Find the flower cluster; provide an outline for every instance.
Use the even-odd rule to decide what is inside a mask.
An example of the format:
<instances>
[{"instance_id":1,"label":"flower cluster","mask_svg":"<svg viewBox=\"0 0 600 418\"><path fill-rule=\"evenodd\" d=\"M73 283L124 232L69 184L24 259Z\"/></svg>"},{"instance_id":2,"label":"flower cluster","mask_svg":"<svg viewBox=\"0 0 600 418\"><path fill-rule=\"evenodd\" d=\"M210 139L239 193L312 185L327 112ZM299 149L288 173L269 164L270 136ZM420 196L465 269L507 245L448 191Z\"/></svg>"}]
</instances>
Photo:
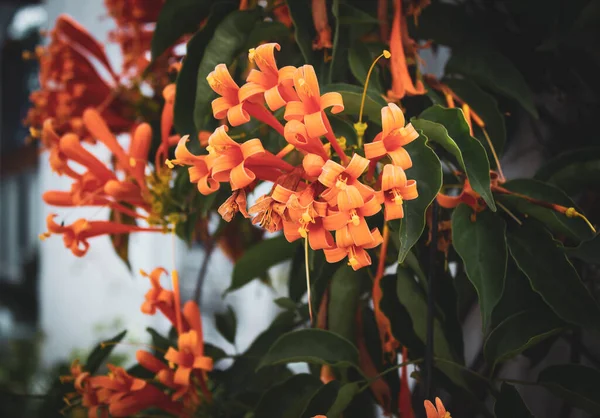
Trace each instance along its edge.
<instances>
[{"instance_id":1,"label":"flower cluster","mask_svg":"<svg viewBox=\"0 0 600 418\"><path fill-rule=\"evenodd\" d=\"M227 222L238 212L270 232L282 230L289 242L305 238L313 250L324 250L328 262L336 262L346 258L354 270L372 264L367 250L378 246L383 240L378 228L369 228L367 219L380 211L383 204L385 221L403 218L403 201L418 197L416 182L407 178L405 170L412 166L411 158L404 146L417 138L418 134L410 123L406 124L402 110L392 102L381 110L382 131L358 153L347 155L335 135L325 110L330 109L333 114L344 111L342 96L336 92L321 94L314 68L310 66L278 68L273 53L281 47L275 43L267 43L249 51L249 58L257 67L248 74L247 83L240 87L232 78L225 65L220 64L208 75L207 80L212 89L221 96L212 102L213 115L218 119L225 119L234 127L248 122L253 118L272 127L284 137L288 145L276 155L266 150L260 139L255 138L239 143L230 138L227 125L220 126L209 137L206 155L194 155L187 148L187 138L182 138L175 151L175 159L166 161L170 165L188 166L191 180L202 194L214 193L222 183L229 183L234 193L218 210ZM255 205L246 210L246 196L260 180L274 183L270 192L259 198ZM283 158L293 149L302 155L302 163L294 167ZM284 126L271 112L284 108ZM389 163L378 164L384 157L389 157Z\"/></svg>"}]
</instances>

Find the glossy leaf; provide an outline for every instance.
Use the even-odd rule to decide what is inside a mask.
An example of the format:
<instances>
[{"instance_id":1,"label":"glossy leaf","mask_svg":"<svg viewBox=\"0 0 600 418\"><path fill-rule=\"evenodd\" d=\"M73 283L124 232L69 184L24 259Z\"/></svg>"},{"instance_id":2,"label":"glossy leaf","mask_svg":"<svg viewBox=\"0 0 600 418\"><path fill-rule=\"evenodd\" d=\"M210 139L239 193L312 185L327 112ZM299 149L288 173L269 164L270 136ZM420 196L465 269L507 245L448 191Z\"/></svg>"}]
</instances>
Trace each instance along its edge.
<instances>
[{"instance_id":1,"label":"glossy leaf","mask_svg":"<svg viewBox=\"0 0 600 418\"><path fill-rule=\"evenodd\" d=\"M483 330L487 329L490 322L492 312L502 295L506 273L508 254L506 243L506 224L503 219L487 210L477 214L474 222L470 219L474 212L469 206L462 204L453 210L452 219L453 243L456 251L463 261L468 278L473 284L477 292L481 313Z\"/></svg>"},{"instance_id":2,"label":"glossy leaf","mask_svg":"<svg viewBox=\"0 0 600 418\"><path fill-rule=\"evenodd\" d=\"M231 306L227 306L227 310L222 313L215 313L215 324L217 329L222 336L231 344L235 344L235 339L237 327L237 319L235 311L233 310Z\"/></svg>"},{"instance_id":3,"label":"glossy leaf","mask_svg":"<svg viewBox=\"0 0 600 418\"><path fill-rule=\"evenodd\" d=\"M441 164L436 154L427 144L428 137L420 131L420 137L405 147L409 153L413 162L413 166L406 171L408 178L416 180L419 196L417 199L404 202L404 218L401 219L399 235L400 239L400 246L398 258L399 263L403 262L407 254L418 240L423 232L425 225L425 214L427 209L441 188L442 182L442 173Z\"/></svg>"},{"instance_id":4,"label":"glossy leaf","mask_svg":"<svg viewBox=\"0 0 600 418\"><path fill-rule=\"evenodd\" d=\"M259 367L263 367L271 365L300 362L304 362L315 364L337 366L349 366L358 364L358 352L355 346L344 338L332 332L318 329L302 329L284 334L272 345L262 360Z\"/></svg>"},{"instance_id":5,"label":"glossy leaf","mask_svg":"<svg viewBox=\"0 0 600 418\"><path fill-rule=\"evenodd\" d=\"M435 367L447 377L455 384L463 389L471 396L475 390L480 390L483 388L490 389L491 387L490 381L483 376L460 364L446 359L435 357Z\"/></svg>"},{"instance_id":6,"label":"glossy leaf","mask_svg":"<svg viewBox=\"0 0 600 418\"><path fill-rule=\"evenodd\" d=\"M561 319L572 324L593 329L600 330L600 308L580 279L577 273L557 243L548 232L539 226L530 222L524 222L522 226L508 232L508 247L519 268L526 274L530 281L532 288L536 291Z\"/></svg>"},{"instance_id":7,"label":"glossy leaf","mask_svg":"<svg viewBox=\"0 0 600 418\"><path fill-rule=\"evenodd\" d=\"M455 73L460 74L504 95L515 100L534 117L538 117L531 90L522 75L512 62L498 51L481 42L473 41L453 47L452 54L445 70L447 74Z\"/></svg>"},{"instance_id":8,"label":"glossy leaf","mask_svg":"<svg viewBox=\"0 0 600 418\"><path fill-rule=\"evenodd\" d=\"M299 418L314 395L323 385L318 377L307 374L298 374L293 376L281 383L272 387L266 391L255 409L254 413L256 417L273 418Z\"/></svg>"},{"instance_id":9,"label":"glossy leaf","mask_svg":"<svg viewBox=\"0 0 600 418\"><path fill-rule=\"evenodd\" d=\"M563 153L544 164L536 173L535 178L553 185L567 192L571 195L575 195L587 189L593 190L597 190L600 185L600 147L587 148L579 149Z\"/></svg>"},{"instance_id":10,"label":"glossy leaf","mask_svg":"<svg viewBox=\"0 0 600 418\"><path fill-rule=\"evenodd\" d=\"M364 85L366 80L369 69L376 55L372 54L369 48L362 42L358 41L353 44L349 51L348 58L349 67L353 75L359 84ZM368 88L379 94L383 93L383 89L380 80L380 68L376 65L373 70L370 78Z\"/></svg>"},{"instance_id":11,"label":"glossy leaf","mask_svg":"<svg viewBox=\"0 0 600 418\"><path fill-rule=\"evenodd\" d=\"M304 245L298 245L293 256L288 281L288 291L290 299L295 302L299 302L302 297L306 292L307 287L306 282L305 264Z\"/></svg>"},{"instance_id":12,"label":"glossy leaf","mask_svg":"<svg viewBox=\"0 0 600 418\"><path fill-rule=\"evenodd\" d=\"M204 351L205 355L212 358L214 362L216 362L224 358L228 357L227 353L222 349L214 345L205 342L204 345Z\"/></svg>"},{"instance_id":13,"label":"glossy leaf","mask_svg":"<svg viewBox=\"0 0 600 418\"><path fill-rule=\"evenodd\" d=\"M519 393L515 387L506 383L502 383L499 395L496 400L494 408L494 412L497 418L534 418L533 416L522 399Z\"/></svg>"},{"instance_id":14,"label":"glossy leaf","mask_svg":"<svg viewBox=\"0 0 600 418\"><path fill-rule=\"evenodd\" d=\"M125 264L131 273L131 265L129 259L129 233L124 233L122 234L111 234L110 237L111 243L117 255ZM136 219L134 217L112 210L111 210L109 218L111 221L127 225L137 225Z\"/></svg>"},{"instance_id":15,"label":"glossy leaf","mask_svg":"<svg viewBox=\"0 0 600 418\"><path fill-rule=\"evenodd\" d=\"M337 270L331 280L327 316L328 329L338 334L352 342L355 341L356 311L358 306L360 295L361 283L365 278L366 273L365 269L355 271L347 265L344 265Z\"/></svg>"},{"instance_id":16,"label":"glossy leaf","mask_svg":"<svg viewBox=\"0 0 600 418\"><path fill-rule=\"evenodd\" d=\"M96 373L100 367L106 360L110 355L119 342L121 342L125 335L126 335L127 331L123 331L114 337L108 340L103 341L95 347L89 355L85 364L84 370L92 374Z\"/></svg>"},{"instance_id":17,"label":"glossy leaf","mask_svg":"<svg viewBox=\"0 0 600 418\"><path fill-rule=\"evenodd\" d=\"M579 246L572 248L565 248L565 253L570 257L579 259L592 264L600 264L600 235L596 235L593 239L586 241L582 242Z\"/></svg>"},{"instance_id":18,"label":"glossy leaf","mask_svg":"<svg viewBox=\"0 0 600 418\"><path fill-rule=\"evenodd\" d=\"M162 53L175 44L178 39L185 34L192 33L197 29L204 18L208 15L212 1L206 0L168 0L161 9L151 43L151 51L152 59L155 60L162 55Z\"/></svg>"},{"instance_id":19,"label":"glossy leaf","mask_svg":"<svg viewBox=\"0 0 600 418\"><path fill-rule=\"evenodd\" d=\"M596 369L581 365L573 364L567 365L559 365L551 366L541 371L538 377L538 382L555 395L561 397L569 403L592 414L600 414L600 385L597 384L600 380L600 372Z\"/></svg>"},{"instance_id":20,"label":"glossy leaf","mask_svg":"<svg viewBox=\"0 0 600 418\"><path fill-rule=\"evenodd\" d=\"M329 418L338 418L350 404L354 398L360 391L360 386L358 382L354 382L352 383L348 383L341 387L338 393L334 403L327 412L326 417Z\"/></svg>"},{"instance_id":21,"label":"glossy leaf","mask_svg":"<svg viewBox=\"0 0 600 418\"><path fill-rule=\"evenodd\" d=\"M306 64L315 64L315 54L312 48L312 43L315 36L314 26L312 23L312 18L311 9L301 2L293 0L286 0L290 16L293 22L294 28L294 37Z\"/></svg>"},{"instance_id":22,"label":"glossy leaf","mask_svg":"<svg viewBox=\"0 0 600 418\"><path fill-rule=\"evenodd\" d=\"M312 418L317 415L324 415L333 405L337 397L341 385L339 381L333 380L320 388L309 401L304 411L301 416L301 418Z\"/></svg>"},{"instance_id":23,"label":"glossy leaf","mask_svg":"<svg viewBox=\"0 0 600 418\"><path fill-rule=\"evenodd\" d=\"M579 218L569 218L565 215L554 210L537 205L517 196L511 195L497 195L498 200L503 203L511 209L521 212L539 220L550 230L554 233L566 237L579 243L580 241L592 238L593 233L584 221ZM565 193L553 186L534 179L518 179L506 182L502 187L516 193L524 195L550 203L557 204L566 207L577 207L574 203Z\"/></svg>"},{"instance_id":24,"label":"glossy leaf","mask_svg":"<svg viewBox=\"0 0 600 418\"><path fill-rule=\"evenodd\" d=\"M217 27L212 38L207 45L198 69L194 110L194 121L197 131L201 130L204 126L204 120L207 115L212 115L211 107L211 103L215 96L215 94L208 84L206 77L217 65L222 63L230 65L243 48L247 39L247 34L251 31L261 14L261 8L257 8L249 10L237 10L229 14Z\"/></svg>"},{"instance_id":25,"label":"glossy leaf","mask_svg":"<svg viewBox=\"0 0 600 418\"><path fill-rule=\"evenodd\" d=\"M364 25L369 24L376 25L380 24L377 18L345 2L341 2L339 7L340 9L340 23L344 25Z\"/></svg>"},{"instance_id":26,"label":"glossy leaf","mask_svg":"<svg viewBox=\"0 0 600 418\"><path fill-rule=\"evenodd\" d=\"M162 335L154 329L150 327L146 328L148 333L149 333L151 337L152 345L155 349L155 351L159 351L163 352L163 353L167 351L169 347L176 347L176 341L172 341L168 338Z\"/></svg>"},{"instance_id":27,"label":"glossy leaf","mask_svg":"<svg viewBox=\"0 0 600 418\"><path fill-rule=\"evenodd\" d=\"M485 128L487 131L493 144L498 156L502 155L506 140L506 134L505 119L503 115L499 110L497 101L495 97L481 89L477 84L469 80L452 78L454 79L445 79L444 82L480 116L485 124ZM477 136L488 153L488 158L492 164L493 156L489 151L487 142L483 133ZM477 125L473 124L476 132L479 130Z\"/></svg>"},{"instance_id":28,"label":"glossy leaf","mask_svg":"<svg viewBox=\"0 0 600 418\"><path fill-rule=\"evenodd\" d=\"M177 132L181 135L189 135L195 139L197 131L194 122L194 108L196 97L197 80L199 67L209 42L212 38L216 29L226 15L236 9L237 5L232 2L216 3L206 23L187 43L187 52L176 80L176 91L174 109L174 125Z\"/></svg>"},{"instance_id":29,"label":"glossy leaf","mask_svg":"<svg viewBox=\"0 0 600 418\"><path fill-rule=\"evenodd\" d=\"M479 141L471 136L469 128L461 109L449 109L436 105L427 109L419 115L419 119L413 119L412 121L416 128L422 130L429 140L438 143L454 156L465 171L473 189L480 194L490 208L495 212L496 206L490 188L490 166L485 150Z\"/></svg>"},{"instance_id":30,"label":"glossy leaf","mask_svg":"<svg viewBox=\"0 0 600 418\"><path fill-rule=\"evenodd\" d=\"M268 271L268 269L284 261L292 258L298 242L290 243L289 243L283 235L272 238L266 239L247 249L242 256L236 263L233 270L232 281L230 286L227 290L228 293L242 287L254 279L259 277Z\"/></svg>"},{"instance_id":31,"label":"glossy leaf","mask_svg":"<svg viewBox=\"0 0 600 418\"><path fill-rule=\"evenodd\" d=\"M530 309L511 316L498 325L490 334L485 343L484 350L486 361L494 368L498 363L512 358L519 354L528 348L539 343L545 339L553 335L562 331L564 323L551 312L544 310Z\"/></svg>"},{"instance_id":32,"label":"glossy leaf","mask_svg":"<svg viewBox=\"0 0 600 418\"><path fill-rule=\"evenodd\" d=\"M331 9L334 19L333 47L331 53L331 58L327 82L331 83L343 80L347 69L349 38L349 29L345 26L341 25L340 18L340 10L341 0L334 0Z\"/></svg>"},{"instance_id":33,"label":"glossy leaf","mask_svg":"<svg viewBox=\"0 0 600 418\"><path fill-rule=\"evenodd\" d=\"M353 115L357 122L362 98L363 88L353 85L342 83L336 83L324 86L321 90L322 94L329 92L339 92L342 97L345 109L344 114L349 115ZM381 125L381 108L386 106L387 102L380 96L368 90L366 97L363 114L363 119L368 119L369 123L373 123L377 125Z\"/></svg>"},{"instance_id":34,"label":"glossy leaf","mask_svg":"<svg viewBox=\"0 0 600 418\"><path fill-rule=\"evenodd\" d=\"M284 40L290 36L290 31L283 23L275 21L261 21L256 23L252 31L248 34L248 38L244 49L256 48L262 42L266 41L273 42L277 42L281 40Z\"/></svg>"}]
</instances>

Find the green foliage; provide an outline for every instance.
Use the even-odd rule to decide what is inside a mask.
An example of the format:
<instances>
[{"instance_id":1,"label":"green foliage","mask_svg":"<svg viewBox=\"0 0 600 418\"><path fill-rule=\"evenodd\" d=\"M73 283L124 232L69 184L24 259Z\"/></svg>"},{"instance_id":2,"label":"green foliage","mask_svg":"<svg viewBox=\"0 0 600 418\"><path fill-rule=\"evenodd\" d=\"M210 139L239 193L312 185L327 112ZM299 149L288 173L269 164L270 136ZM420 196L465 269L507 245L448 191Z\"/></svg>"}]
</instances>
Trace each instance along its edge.
<instances>
[{"instance_id":1,"label":"green foliage","mask_svg":"<svg viewBox=\"0 0 600 418\"><path fill-rule=\"evenodd\" d=\"M235 339L237 328L237 318L235 312L231 306L227 306L227 310L222 313L215 314L215 321L216 327L220 334L230 343L235 345Z\"/></svg>"},{"instance_id":2,"label":"green foliage","mask_svg":"<svg viewBox=\"0 0 600 418\"><path fill-rule=\"evenodd\" d=\"M83 369L92 374L95 373L109 356L116 346L126 335L127 331L123 331L112 338L108 340L103 341L95 347L89 355L86 362Z\"/></svg>"},{"instance_id":3,"label":"green foliage","mask_svg":"<svg viewBox=\"0 0 600 418\"><path fill-rule=\"evenodd\" d=\"M519 393L515 387L504 382L501 386L500 393L497 399L494 407L494 411L497 418L533 418L533 416L522 399Z\"/></svg>"}]
</instances>

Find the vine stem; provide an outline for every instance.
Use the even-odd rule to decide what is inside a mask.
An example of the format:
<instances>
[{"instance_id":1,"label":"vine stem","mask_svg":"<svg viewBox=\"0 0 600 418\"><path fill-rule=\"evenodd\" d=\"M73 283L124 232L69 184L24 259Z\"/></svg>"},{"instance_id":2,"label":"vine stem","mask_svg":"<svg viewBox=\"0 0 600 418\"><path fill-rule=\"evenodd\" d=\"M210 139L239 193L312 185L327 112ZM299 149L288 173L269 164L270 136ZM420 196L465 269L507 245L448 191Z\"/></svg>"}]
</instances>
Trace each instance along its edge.
<instances>
[{"instance_id":1,"label":"vine stem","mask_svg":"<svg viewBox=\"0 0 600 418\"><path fill-rule=\"evenodd\" d=\"M428 286L427 315L426 344L424 367L425 374L423 390L423 396L425 400L431 398L431 394L434 354L434 327L435 305L435 284L437 269L437 252L438 230L438 218L439 206L435 198L432 205L431 229L431 238L429 252Z\"/></svg>"},{"instance_id":2,"label":"vine stem","mask_svg":"<svg viewBox=\"0 0 600 418\"><path fill-rule=\"evenodd\" d=\"M208 269L208 266L212 255L215 248L214 237L209 237L206 241L205 250L205 254L198 276L194 292L194 300L199 304L201 303L202 291Z\"/></svg>"}]
</instances>

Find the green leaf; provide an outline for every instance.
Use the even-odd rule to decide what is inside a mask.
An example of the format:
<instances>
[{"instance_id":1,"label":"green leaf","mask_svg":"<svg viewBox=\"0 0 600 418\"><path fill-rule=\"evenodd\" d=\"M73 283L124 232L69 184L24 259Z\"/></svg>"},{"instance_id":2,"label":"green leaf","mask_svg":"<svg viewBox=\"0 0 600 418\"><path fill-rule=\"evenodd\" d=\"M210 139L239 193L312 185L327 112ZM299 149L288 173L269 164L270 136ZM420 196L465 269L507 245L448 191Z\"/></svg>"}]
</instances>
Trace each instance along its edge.
<instances>
[{"instance_id":1,"label":"green leaf","mask_svg":"<svg viewBox=\"0 0 600 418\"><path fill-rule=\"evenodd\" d=\"M290 37L290 31L283 23L275 21L261 21L256 24L248 36L248 38L245 49L256 48L261 42L266 40L272 42L273 42Z\"/></svg>"},{"instance_id":2,"label":"green leaf","mask_svg":"<svg viewBox=\"0 0 600 418\"><path fill-rule=\"evenodd\" d=\"M324 415L333 405L337 397L341 385L339 381L333 380L320 388L313 396L310 400L300 418L312 418L318 415Z\"/></svg>"},{"instance_id":3,"label":"green leaf","mask_svg":"<svg viewBox=\"0 0 600 418\"><path fill-rule=\"evenodd\" d=\"M543 165L538 171L535 176L536 179L552 184L563 190L573 196L587 189L597 190L600 185L600 147L590 147L566 152L552 159Z\"/></svg>"},{"instance_id":4,"label":"green leaf","mask_svg":"<svg viewBox=\"0 0 600 418\"><path fill-rule=\"evenodd\" d=\"M340 25L340 0L333 0L333 2L331 10L334 17L334 32L332 52L327 81L329 84L345 78L344 75L347 69L346 65L348 53L349 37L349 28Z\"/></svg>"},{"instance_id":5,"label":"green leaf","mask_svg":"<svg viewBox=\"0 0 600 418\"><path fill-rule=\"evenodd\" d=\"M293 376L281 383L272 387L264 393L254 412L255 417L268 418L299 418L312 398L323 385L318 377L307 374L298 374Z\"/></svg>"},{"instance_id":6,"label":"green leaf","mask_svg":"<svg viewBox=\"0 0 600 418\"><path fill-rule=\"evenodd\" d=\"M207 45L198 69L194 113L194 121L197 131L203 130L205 116L212 114L211 109L211 103L215 94L208 84L206 78L210 72L212 72L217 65L222 63L230 65L243 48L247 39L248 34L253 28L255 24L261 15L261 7L249 10L237 10L229 14L217 27L212 38Z\"/></svg>"},{"instance_id":7,"label":"green leaf","mask_svg":"<svg viewBox=\"0 0 600 418\"><path fill-rule=\"evenodd\" d=\"M400 229L399 233L400 241L400 246L398 258L399 263L403 262L407 254L418 240L423 232L425 225L425 215L426 211L441 188L442 182L442 173L441 164L436 154L427 144L428 137L421 132L420 137L405 147L410 155L414 165L406 171L408 178L416 180L419 196L417 199L404 202L404 217L400 221Z\"/></svg>"},{"instance_id":8,"label":"green leaf","mask_svg":"<svg viewBox=\"0 0 600 418\"><path fill-rule=\"evenodd\" d=\"M490 381L481 375L462 365L446 359L435 357L435 367L451 380L455 384L465 390L470 396L475 390L479 390L482 388L491 389Z\"/></svg>"},{"instance_id":9,"label":"green leaf","mask_svg":"<svg viewBox=\"0 0 600 418\"><path fill-rule=\"evenodd\" d=\"M561 319L573 324L593 329L600 330L600 308L580 279L577 273L561 249L546 230L530 222L524 222L522 226L508 233L508 247L519 268L528 276L532 287L545 301Z\"/></svg>"},{"instance_id":10,"label":"green leaf","mask_svg":"<svg viewBox=\"0 0 600 418\"><path fill-rule=\"evenodd\" d=\"M304 362L315 364L337 366L349 366L358 364L358 352L352 343L340 336L332 332L318 329L302 329L284 334L272 345L260 363L259 368L271 365L299 362Z\"/></svg>"},{"instance_id":11,"label":"green leaf","mask_svg":"<svg viewBox=\"0 0 600 418\"><path fill-rule=\"evenodd\" d=\"M227 310L223 313L219 313L215 314L215 324L217 329L222 336L231 344L235 344L235 339L237 327L237 320L235 312L231 306L227 306Z\"/></svg>"},{"instance_id":12,"label":"green leaf","mask_svg":"<svg viewBox=\"0 0 600 418\"><path fill-rule=\"evenodd\" d=\"M291 0L285 0L294 26L294 34L296 42L304 58L306 64L315 65L315 54L312 48L312 42L315 35L314 26L312 23L312 16L310 7L302 2Z\"/></svg>"},{"instance_id":13,"label":"green leaf","mask_svg":"<svg viewBox=\"0 0 600 418\"><path fill-rule=\"evenodd\" d=\"M299 302L302 297L306 292L306 281L305 264L304 245L298 245L293 257L288 282L288 291L290 299L295 302Z\"/></svg>"},{"instance_id":14,"label":"green leaf","mask_svg":"<svg viewBox=\"0 0 600 418\"><path fill-rule=\"evenodd\" d=\"M595 264L600 264L600 235L596 235L593 239L586 241L582 242L579 246L572 248L566 248L564 249L566 253L569 257L576 258L588 263Z\"/></svg>"},{"instance_id":15,"label":"green leaf","mask_svg":"<svg viewBox=\"0 0 600 418\"><path fill-rule=\"evenodd\" d=\"M254 279L259 277L265 273L272 267L284 261L292 258L298 243L289 243L283 235L264 240L249 248L237 262L234 266L231 285L226 292L230 292L242 287Z\"/></svg>"},{"instance_id":16,"label":"green leaf","mask_svg":"<svg viewBox=\"0 0 600 418\"><path fill-rule=\"evenodd\" d=\"M337 137L345 137L347 146L357 145L357 135L356 131L351 123L339 116L335 115L329 115L328 117L331 125Z\"/></svg>"},{"instance_id":17,"label":"green leaf","mask_svg":"<svg viewBox=\"0 0 600 418\"><path fill-rule=\"evenodd\" d=\"M347 25L362 25L367 24L378 25L379 23L377 18L349 4L342 2L339 6L340 24Z\"/></svg>"},{"instance_id":18,"label":"green leaf","mask_svg":"<svg viewBox=\"0 0 600 418\"><path fill-rule=\"evenodd\" d=\"M477 214L474 223L470 217L475 214L470 207L461 203L454 211L452 215L452 237L455 250L463 261L468 278L473 284L477 292L481 311L483 330L487 329L491 319L492 312L502 295L506 273L508 254L506 243L506 224L503 219L487 210Z\"/></svg>"},{"instance_id":19,"label":"green leaf","mask_svg":"<svg viewBox=\"0 0 600 418\"><path fill-rule=\"evenodd\" d=\"M494 408L494 412L497 418L534 418L533 416L522 399L519 393L515 387L506 383L502 383L499 396L497 397Z\"/></svg>"},{"instance_id":20,"label":"green leaf","mask_svg":"<svg viewBox=\"0 0 600 418\"><path fill-rule=\"evenodd\" d=\"M565 215L556 211L533 203L521 197L512 195L497 195L497 199L511 209L518 211L539 220L550 230L554 233L568 238L578 243L583 240L592 238L594 234L583 220L579 218L569 218ZM518 179L506 182L502 187L516 193L547 202L557 204L566 207L576 207L575 203L563 192L555 187L537 180L529 179Z\"/></svg>"},{"instance_id":21,"label":"green leaf","mask_svg":"<svg viewBox=\"0 0 600 418\"><path fill-rule=\"evenodd\" d=\"M561 365L551 366L541 371L538 377L538 382L555 395L560 397L576 407L593 414L600 414L600 385L597 384L600 380L600 371L586 366L573 364L567 365Z\"/></svg>"},{"instance_id":22,"label":"green leaf","mask_svg":"<svg viewBox=\"0 0 600 418\"><path fill-rule=\"evenodd\" d=\"M427 301L425 295L419 287L410 271L398 265L396 288L398 298L409 314L412 320L413 328L415 333L423 343L426 343L427 325ZM452 361L456 361L457 357L452 351L451 347L444 333L441 321L436 317L434 320L434 352L437 357Z\"/></svg>"},{"instance_id":23,"label":"green leaf","mask_svg":"<svg viewBox=\"0 0 600 418\"><path fill-rule=\"evenodd\" d=\"M506 133L505 120L503 115L499 110L497 101L495 97L481 89L478 85L469 80L463 79L445 79L444 82L479 115L484 122L492 143L498 156L502 155L506 140ZM486 150L491 164L493 158L484 135L482 134L477 136ZM477 125L473 124L475 130L478 130Z\"/></svg>"},{"instance_id":24,"label":"green leaf","mask_svg":"<svg viewBox=\"0 0 600 418\"><path fill-rule=\"evenodd\" d=\"M492 211L497 209L490 188L490 166L485 150L479 141L471 136L469 128L461 109L447 109L435 104L421 113L418 119L411 120L416 129L422 129L424 134L432 141L438 143L454 156L465 171L473 189L480 194Z\"/></svg>"},{"instance_id":25,"label":"green leaf","mask_svg":"<svg viewBox=\"0 0 600 418\"><path fill-rule=\"evenodd\" d=\"M327 412L326 417L329 418L338 418L344 411L349 405L360 390L360 386L358 382L354 382L352 383L348 383L341 387L338 393L334 403Z\"/></svg>"},{"instance_id":26,"label":"green leaf","mask_svg":"<svg viewBox=\"0 0 600 418\"><path fill-rule=\"evenodd\" d=\"M156 60L182 36L188 33L193 33L204 19L208 15L212 1L206 0L168 0L161 9L151 43L151 52L152 60Z\"/></svg>"},{"instance_id":27,"label":"green leaf","mask_svg":"<svg viewBox=\"0 0 600 418\"><path fill-rule=\"evenodd\" d=\"M336 83L324 86L321 90L322 95L327 92L337 92L341 94L345 108L344 110L344 114L355 116L357 121L359 116L361 102L362 98L363 88L353 85L342 83ZM363 116L367 117L370 122L380 126L381 124L381 108L387 106L387 102L380 96L368 90L367 93L363 112Z\"/></svg>"},{"instance_id":28,"label":"green leaf","mask_svg":"<svg viewBox=\"0 0 600 418\"><path fill-rule=\"evenodd\" d=\"M110 234L110 238L112 246L118 256L125 264L131 273L131 265L129 259L129 233L124 233L122 234ZM121 213L114 210L111 210L109 217L110 221L133 226L137 225L136 219L132 216Z\"/></svg>"},{"instance_id":29,"label":"green leaf","mask_svg":"<svg viewBox=\"0 0 600 418\"><path fill-rule=\"evenodd\" d=\"M206 342L204 344L204 355L212 358L214 362L216 362L224 358L228 357L227 353L222 349L221 348Z\"/></svg>"},{"instance_id":30,"label":"green leaf","mask_svg":"<svg viewBox=\"0 0 600 418\"><path fill-rule=\"evenodd\" d=\"M451 56L445 68L446 74L458 73L505 96L515 100L535 118L539 117L533 99L531 90L522 75L512 62L498 51L481 42L471 41L453 47Z\"/></svg>"},{"instance_id":31,"label":"green leaf","mask_svg":"<svg viewBox=\"0 0 600 418\"><path fill-rule=\"evenodd\" d=\"M294 310L298 307L297 306L295 301L289 298L283 297L281 297L274 300L274 303L278 306L283 309L290 310Z\"/></svg>"},{"instance_id":32,"label":"green leaf","mask_svg":"<svg viewBox=\"0 0 600 418\"><path fill-rule=\"evenodd\" d=\"M528 348L539 343L549 337L563 330L564 323L551 312L546 310L530 309L511 316L498 325L490 334L485 343L484 350L486 361L494 368L498 363L512 358L519 354Z\"/></svg>"},{"instance_id":33,"label":"green leaf","mask_svg":"<svg viewBox=\"0 0 600 418\"><path fill-rule=\"evenodd\" d=\"M203 57L209 42L212 38L216 29L225 16L236 9L237 4L229 2L215 4L209 17L206 24L191 38L187 44L187 52L176 80L176 91L174 109L174 125L177 132L182 135L190 135L194 140L197 136L197 131L194 122L194 108L196 97L198 70ZM175 2L172 0L167 4Z\"/></svg>"},{"instance_id":34,"label":"green leaf","mask_svg":"<svg viewBox=\"0 0 600 418\"><path fill-rule=\"evenodd\" d=\"M367 77L368 71L375 57L375 55L371 53L371 50L362 42L358 41L353 44L349 51L348 62L352 74L359 83L364 86ZM380 80L380 68L376 65L373 70L369 82L369 89L373 89L375 94L381 94L383 91Z\"/></svg>"},{"instance_id":35,"label":"green leaf","mask_svg":"<svg viewBox=\"0 0 600 418\"><path fill-rule=\"evenodd\" d=\"M360 296L361 281L365 279L366 269L355 271L348 265L342 265L336 272L331 279L327 317L328 329L338 334L351 342L355 342L355 318Z\"/></svg>"},{"instance_id":36,"label":"green leaf","mask_svg":"<svg viewBox=\"0 0 600 418\"><path fill-rule=\"evenodd\" d=\"M169 347L176 347L176 342L170 340L156 331L154 328L149 327L145 329L151 335L152 346L156 349L160 349L163 353L167 351Z\"/></svg>"},{"instance_id":37,"label":"green leaf","mask_svg":"<svg viewBox=\"0 0 600 418\"><path fill-rule=\"evenodd\" d=\"M123 339L127 332L128 331L123 331L114 337L108 340L103 341L95 347L89 355L85 365L83 369L91 374L95 374L98 370L102 364L109 356L119 342Z\"/></svg>"}]
</instances>

